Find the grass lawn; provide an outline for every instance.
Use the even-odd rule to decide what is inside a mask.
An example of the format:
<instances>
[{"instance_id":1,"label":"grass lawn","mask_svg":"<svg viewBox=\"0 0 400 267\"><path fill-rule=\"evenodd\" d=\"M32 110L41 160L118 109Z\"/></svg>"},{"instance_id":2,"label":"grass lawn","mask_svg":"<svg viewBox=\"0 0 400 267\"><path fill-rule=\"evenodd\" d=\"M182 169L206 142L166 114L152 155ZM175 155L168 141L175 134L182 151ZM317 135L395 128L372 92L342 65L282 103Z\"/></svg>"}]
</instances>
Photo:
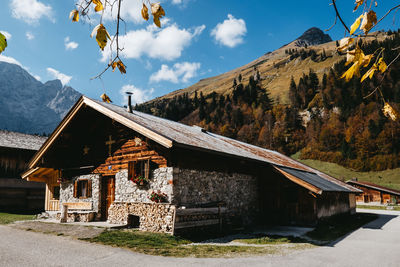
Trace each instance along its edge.
<instances>
[{"instance_id":1,"label":"grass lawn","mask_svg":"<svg viewBox=\"0 0 400 267\"><path fill-rule=\"evenodd\" d=\"M199 245L191 245L192 241L178 237L165 234L151 233L128 230L114 230L110 231L105 231L95 238L85 239L81 239L91 242L102 243L102 244L128 248L137 252L153 255L179 257L225 257L268 254L282 253L282 249L278 246L267 246L263 247L249 246L238 246ZM291 249L299 249L299 246L295 246ZM306 243L303 248L310 247ZM275 242L274 244L279 244Z\"/></svg>"},{"instance_id":2,"label":"grass lawn","mask_svg":"<svg viewBox=\"0 0 400 267\"><path fill-rule=\"evenodd\" d=\"M390 208L386 207L388 206L383 206L367 205L357 205L357 208L367 209L384 210L391 210L400 211L400 206L390 206Z\"/></svg>"},{"instance_id":3,"label":"grass lawn","mask_svg":"<svg viewBox=\"0 0 400 267\"><path fill-rule=\"evenodd\" d=\"M260 235L259 237L244 239L237 239L233 241L238 242L239 242L247 244L251 244L264 245L271 244L271 245L275 244L279 244L300 243L305 243L309 241L299 237L293 237L291 236L287 237L268 235Z\"/></svg>"},{"instance_id":4,"label":"grass lawn","mask_svg":"<svg viewBox=\"0 0 400 267\"><path fill-rule=\"evenodd\" d=\"M364 181L374 183L386 187L394 189L400 190L400 168L382 171L370 172L360 172L349 169L334 163L325 162L316 160L309 160L311 159L303 160L299 159L300 153L298 152L290 157L297 160L316 169L326 173L334 177L345 181L349 180L353 178L358 178L359 181Z\"/></svg>"},{"instance_id":5,"label":"grass lawn","mask_svg":"<svg viewBox=\"0 0 400 267\"><path fill-rule=\"evenodd\" d=\"M318 241L327 241L325 242L333 241L359 228L367 223L373 221L379 216L375 214L361 213L357 213L353 215L339 215L331 217L325 220L321 220L313 231L308 232L306 235L311 238Z\"/></svg>"},{"instance_id":6,"label":"grass lawn","mask_svg":"<svg viewBox=\"0 0 400 267\"><path fill-rule=\"evenodd\" d=\"M16 221L26 220L30 220L34 219L35 215L14 214L10 213L4 213L0 212L0 224L7 224L12 223Z\"/></svg>"}]
</instances>

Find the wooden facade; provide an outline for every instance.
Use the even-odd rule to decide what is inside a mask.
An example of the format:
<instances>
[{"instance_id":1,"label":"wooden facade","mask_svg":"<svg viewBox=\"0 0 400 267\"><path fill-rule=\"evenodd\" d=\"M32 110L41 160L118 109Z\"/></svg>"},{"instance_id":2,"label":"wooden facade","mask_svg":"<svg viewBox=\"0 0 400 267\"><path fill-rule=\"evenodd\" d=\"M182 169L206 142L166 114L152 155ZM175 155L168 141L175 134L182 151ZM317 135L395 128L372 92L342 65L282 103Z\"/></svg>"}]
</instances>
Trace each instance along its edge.
<instances>
[{"instance_id":1,"label":"wooden facade","mask_svg":"<svg viewBox=\"0 0 400 267\"><path fill-rule=\"evenodd\" d=\"M400 204L400 191L381 186L372 183L359 181L354 181L352 180L347 182L349 184L363 191L361 192L363 193L357 194L356 199L356 203L369 204Z\"/></svg>"},{"instance_id":2,"label":"wooden facade","mask_svg":"<svg viewBox=\"0 0 400 267\"><path fill-rule=\"evenodd\" d=\"M43 210L44 198L44 185L39 183L30 183L21 179L20 174L27 169L29 159L33 156L36 151L27 149L12 147L0 147L0 210L14 212L39 212Z\"/></svg>"}]
</instances>

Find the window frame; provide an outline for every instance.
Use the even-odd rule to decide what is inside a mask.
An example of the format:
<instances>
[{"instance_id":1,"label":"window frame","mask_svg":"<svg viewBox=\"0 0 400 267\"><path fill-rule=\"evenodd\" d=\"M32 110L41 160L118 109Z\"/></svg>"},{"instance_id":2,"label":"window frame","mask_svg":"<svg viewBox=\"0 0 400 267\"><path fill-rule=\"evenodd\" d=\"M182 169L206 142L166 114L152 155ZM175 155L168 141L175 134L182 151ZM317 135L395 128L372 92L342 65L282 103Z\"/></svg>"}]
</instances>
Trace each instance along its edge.
<instances>
[{"instance_id":1,"label":"window frame","mask_svg":"<svg viewBox=\"0 0 400 267\"><path fill-rule=\"evenodd\" d=\"M136 176L140 175L144 177L146 179L150 179L150 174L151 168L153 164L150 158L146 158L144 159L129 161L128 164L128 180L134 180Z\"/></svg>"},{"instance_id":2,"label":"window frame","mask_svg":"<svg viewBox=\"0 0 400 267\"><path fill-rule=\"evenodd\" d=\"M92 180L90 179L76 179L74 185L74 198L84 199L91 198L92 196ZM85 184L86 186L86 190L84 191L82 189L82 185ZM84 192L85 192L85 195L81 194Z\"/></svg>"}]
</instances>

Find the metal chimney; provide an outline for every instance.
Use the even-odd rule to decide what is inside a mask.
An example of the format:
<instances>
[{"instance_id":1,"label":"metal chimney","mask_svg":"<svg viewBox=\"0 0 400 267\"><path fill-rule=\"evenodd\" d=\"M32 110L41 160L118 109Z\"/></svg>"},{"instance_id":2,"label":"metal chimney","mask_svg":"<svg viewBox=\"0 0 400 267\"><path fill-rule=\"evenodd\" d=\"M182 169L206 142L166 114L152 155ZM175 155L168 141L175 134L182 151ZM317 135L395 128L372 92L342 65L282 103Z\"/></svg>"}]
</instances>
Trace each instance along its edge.
<instances>
[{"instance_id":1,"label":"metal chimney","mask_svg":"<svg viewBox=\"0 0 400 267\"><path fill-rule=\"evenodd\" d=\"M131 95L134 93L128 92L125 93L128 95L128 100L127 111L130 113L132 113L131 99Z\"/></svg>"}]
</instances>

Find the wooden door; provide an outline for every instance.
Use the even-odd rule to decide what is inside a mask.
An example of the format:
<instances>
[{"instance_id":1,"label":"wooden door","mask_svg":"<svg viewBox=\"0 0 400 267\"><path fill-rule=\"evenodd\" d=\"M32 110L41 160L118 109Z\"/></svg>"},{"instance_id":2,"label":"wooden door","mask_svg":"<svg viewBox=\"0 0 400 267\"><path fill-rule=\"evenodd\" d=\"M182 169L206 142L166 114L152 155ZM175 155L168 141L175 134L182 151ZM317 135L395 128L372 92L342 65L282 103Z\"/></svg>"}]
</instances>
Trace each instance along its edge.
<instances>
[{"instance_id":1,"label":"wooden door","mask_svg":"<svg viewBox=\"0 0 400 267\"><path fill-rule=\"evenodd\" d=\"M114 202L115 198L115 177L113 176L105 176L107 177L103 177L102 188L102 216L103 220L107 220L108 216L108 210L112 203Z\"/></svg>"}]
</instances>

